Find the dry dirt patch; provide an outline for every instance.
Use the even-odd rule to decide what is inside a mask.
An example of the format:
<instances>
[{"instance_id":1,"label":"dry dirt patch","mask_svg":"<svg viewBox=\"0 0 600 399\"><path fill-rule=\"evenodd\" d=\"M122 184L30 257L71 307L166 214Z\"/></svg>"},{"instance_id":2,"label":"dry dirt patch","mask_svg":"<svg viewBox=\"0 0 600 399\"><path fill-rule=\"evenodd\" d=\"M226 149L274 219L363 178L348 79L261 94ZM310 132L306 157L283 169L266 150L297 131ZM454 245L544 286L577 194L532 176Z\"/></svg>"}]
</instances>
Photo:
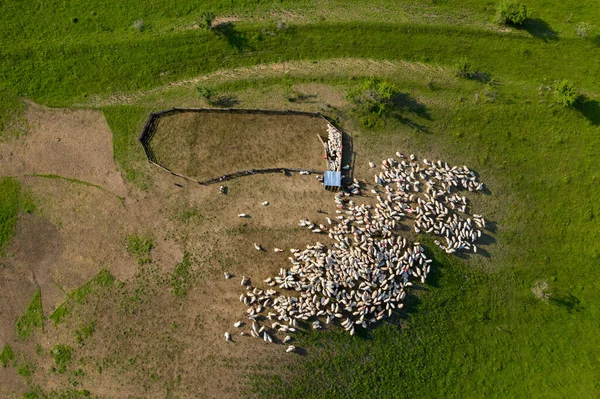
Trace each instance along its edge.
<instances>
[{"instance_id":1,"label":"dry dirt patch","mask_svg":"<svg viewBox=\"0 0 600 399\"><path fill-rule=\"evenodd\" d=\"M84 181L101 186L112 192L122 196L126 193L126 186L113 160L112 143L112 134L101 112L90 110L51 109L33 104L28 104L24 115L30 128L24 138L5 143L0 143L0 153L2 157L0 163L3 175L52 174Z\"/></svg>"},{"instance_id":2,"label":"dry dirt patch","mask_svg":"<svg viewBox=\"0 0 600 399\"><path fill-rule=\"evenodd\" d=\"M326 123L322 118L297 115L240 114L184 112L162 117L159 121L155 134L150 144L158 163L171 170L199 180L215 177L240 170L267 168L303 168L324 170L326 166L323 156L325 152L316 134L327 136Z\"/></svg>"}]
</instances>

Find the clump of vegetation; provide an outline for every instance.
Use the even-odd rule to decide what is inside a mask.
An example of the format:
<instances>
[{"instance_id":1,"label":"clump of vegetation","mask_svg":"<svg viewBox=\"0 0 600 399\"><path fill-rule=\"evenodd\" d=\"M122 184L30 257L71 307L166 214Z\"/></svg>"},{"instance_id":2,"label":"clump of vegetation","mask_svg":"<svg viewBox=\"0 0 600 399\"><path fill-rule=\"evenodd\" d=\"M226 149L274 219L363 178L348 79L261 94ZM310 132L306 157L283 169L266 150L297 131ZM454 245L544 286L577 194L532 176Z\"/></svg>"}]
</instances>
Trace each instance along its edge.
<instances>
[{"instance_id":1,"label":"clump of vegetation","mask_svg":"<svg viewBox=\"0 0 600 399\"><path fill-rule=\"evenodd\" d=\"M173 290L173 293L175 296L182 297L186 295L192 283L192 276L190 256L187 252L184 255L183 260L179 263L176 266L171 277L171 286Z\"/></svg>"},{"instance_id":2,"label":"clump of vegetation","mask_svg":"<svg viewBox=\"0 0 600 399\"><path fill-rule=\"evenodd\" d=\"M128 237L128 243L127 248L128 252L136 258L139 265L150 263L151 261L150 253L154 245L152 237L146 236L142 236L135 234L133 234Z\"/></svg>"},{"instance_id":3,"label":"clump of vegetation","mask_svg":"<svg viewBox=\"0 0 600 399\"><path fill-rule=\"evenodd\" d=\"M475 69L467 57L461 57L455 61L454 67L455 71L455 76L462 78L470 79L476 76L476 71Z\"/></svg>"},{"instance_id":4,"label":"clump of vegetation","mask_svg":"<svg viewBox=\"0 0 600 399\"><path fill-rule=\"evenodd\" d=\"M201 14L200 19L198 22L199 27L200 27L204 29L209 30L212 28L212 24L215 18L215 14L212 12L206 12Z\"/></svg>"},{"instance_id":5,"label":"clump of vegetation","mask_svg":"<svg viewBox=\"0 0 600 399\"><path fill-rule=\"evenodd\" d=\"M566 79L557 82L554 86L554 91L553 91L556 103L565 107L570 107L574 105L579 97L578 93L572 82Z\"/></svg>"},{"instance_id":6,"label":"clump of vegetation","mask_svg":"<svg viewBox=\"0 0 600 399\"><path fill-rule=\"evenodd\" d=\"M2 352L0 352L0 363L4 369L5 368L10 364L8 363L13 363L14 365L14 353L11 347L7 344L5 344L3 348Z\"/></svg>"},{"instance_id":7,"label":"clump of vegetation","mask_svg":"<svg viewBox=\"0 0 600 399\"><path fill-rule=\"evenodd\" d=\"M210 87L198 85L196 88L198 95L206 100L210 103L210 101L213 95L214 95L214 91Z\"/></svg>"},{"instance_id":8,"label":"clump of vegetation","mask_svg":"<svg viewBox=\"0 0 600 399\"><path fill-rule=\"evenodd\" d=\"M552 294L548 292L549 287L547 281L536 281L535 285L531 289L534 295L545 302L547 302L551 295Z\"/></svg>"},{"instance_id":9,"label":"clump of vegetation","mask_svg":"<svg viewBox=\"0 0 600 399\"><path fill-rule=\"evenodd\" d=\"M356 87L348 90L346 97L354 106L353 111L358 118L361 125L367 128L373 128L379 126L382 122L383 118L392 114L395 108L394 98L398 93L397 89L390 83L374 78L369 78Z\"/></svg>"},{"instance_id":10,"label":"clump of vegetation","mask_svg":"<svg viewBox=\"0 0 600 399\"><path fill-rule=\"evenodd\" d=\"M526 5L520 3L513 0L503 0L498 4L496 12L496 22L502 24L517 26L522 26L524 22L528 17L528 13Z\"/></svg>"},{"instance_id":11,"label":"clump of vegetation","mask_svg":"<svg viewBox=\"0 0 600 399\"><path fill-rule=\"evenodd\" d=\"M96 327L96 320L93 320L88 323L83 325L79 329L75 331L75 336L76 340L79 345L83 345L85 340L90 337L92 336L95 331Z\"/></svg>"},{"instance_id":12,"label":"clump of vegetation","mask_svg":"<svg viewBox=\"0 0 600 399\"><path fill-rule=\"evenodd\" d=\"M43 328L44 316L43 316L41 296L41 291L39 288L34 295L31 301L23 314L21 315L16 324L16 333L19 338L24 340L30 337L34 332L36 328Z\"/></svg>"},{"instance_id":13,"label":"clump of vegetation","mask_svg":"<svg viewBox=\"0 0 600 399\"><path fill-rule=\"evenodd\" d=\"M576 34L581 37L588 37L591 33L594 27L594 26L587 22L581 22L576 25L575 30Z\"/></svg>"},{"instance_id":14,"label":"clump of vegetation","mask_svg":"<svg viewBox=\"0 0 600 399\"><path fill-rule=\"evenodd\" d=\"M53 321L55 325L60 323L67 315L71 314L74 304L84 304L87 300L88 296L100 287L108 287L112 286L115 280L114 276L106 269L102 269L94 278L77 289L68 294L67 299L57 308L50 314L49 318Z\"/></svg>"},{"instance_id":15,"label":"clump of vegetation","mask_svg":"<svg viewBox=\"0 0 600 399\"><path fill-rule=\"evenodd\" d=\"M51 353L54 359L56 365L51 369L55 372L61 374L65 372L71 360L72 356L72 349L70 346L59 344L52 349Z\"/></svg>"},{"instance_id":16,"label":"clump of vegetation","mask_svg":"<svg viewBox=\"0 0 600 399\"><path fill-rule=\"evenodd\" d=\"M23 377L27 378L31 376L33 372L33 365L29 363L22 363L17 369L17 374Z\"/></svg>"},{"instance_id":17,"label":"clump of vegetation","mask_svg":"<svg viewBox=\"0 0 600 399\"><path fill-rule=\"evenodd\" d=\"M143 32L145 25L143 19L138 19L138 20L134 22L133 27L140 32Z\"/></svg>"}]
</instances>

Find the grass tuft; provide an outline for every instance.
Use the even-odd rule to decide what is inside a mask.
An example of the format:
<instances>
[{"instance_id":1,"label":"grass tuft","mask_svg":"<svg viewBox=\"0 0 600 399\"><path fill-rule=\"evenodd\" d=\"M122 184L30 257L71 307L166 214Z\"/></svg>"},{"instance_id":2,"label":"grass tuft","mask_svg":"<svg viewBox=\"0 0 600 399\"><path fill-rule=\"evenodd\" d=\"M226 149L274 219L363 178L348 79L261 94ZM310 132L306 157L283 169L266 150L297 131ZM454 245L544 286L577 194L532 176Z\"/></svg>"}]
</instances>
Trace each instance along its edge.
<instances>
[{"instance_id":1,"label":"grass tuft","mask_svg":"<svg viewBox=\"0 0 600 399\"><path fill-rule=\"evenodd\" d=\"M1 364L3 368L6 368L11 362L14 366L14 353L11 347L7 344L5 344L3 348L2 352L0 352L0 364Z\"/></svg>"},{"instance_id":2,"label":"grass tuft","mask_svg":"<svg viewBox=\"0 0 600 399\"><path fill-rule=\"evenodd\" d=\"M25 340L29 338L34 333L37 328L43 329L44 317L42 308L41 291L39 288L35 293L24 313L21 315L16 324L16 334L20 339Z\"/></svg>"},{"instance_id":3,"label":"grass tuft","mask_svg":"<svg viewBox=\"0 0 600 399\"><path fill-rule=\"evenodd\" d=\"M153 238L149 236L142 236L135 234L133 234L128 237L128 242L127 249L130 254L136 258L138 264L141 265L146 264L151 262L151 258L150 254L154 244Z\"/></svg>"},{"instance_id":4,"label":"grass tuft","mask_svg":"<svg viewBox=\"0 0 600 399\"><path fill-rule=\"evenodd\" d=\"M171 277L171 285L174 295L178 297L182 297L186 295L193 281L193 278L191 268L190 255L186 252L184 255L183 260L179 263L176 266Z\"/></svg>"},{"instance_id":5,"label":"grass tuft","mask_svg":"<svg viewBox=\"0 0 600 399\"><path fill-rule=\"evenodd\" d=\"M55 362L55 366L52 368L55 373L61 374L66 371L68 366L71 361L73 349L69 346L59 344L54 347L51 351L51 355L53 356Z\"/></svg>"}]
</instances>

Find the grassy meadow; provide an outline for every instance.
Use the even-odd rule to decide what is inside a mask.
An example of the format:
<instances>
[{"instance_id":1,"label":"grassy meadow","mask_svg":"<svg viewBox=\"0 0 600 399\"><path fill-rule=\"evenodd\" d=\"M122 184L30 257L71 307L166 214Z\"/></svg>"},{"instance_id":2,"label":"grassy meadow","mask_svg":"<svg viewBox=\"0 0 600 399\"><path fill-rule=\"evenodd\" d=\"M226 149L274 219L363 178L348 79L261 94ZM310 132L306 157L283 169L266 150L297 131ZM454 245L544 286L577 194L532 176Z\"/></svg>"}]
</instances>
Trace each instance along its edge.
<instances>
[{"instance_id":1,"label":"grassy meadow","mask_svg":"<svg viewBox=\"0 0 600 399\"><path fill-rule=\"evenodd\" d=\"M311 355L248 374L244 395L281 398L554 397L592 398L600 396L600 231L598 220L600 209L600 18L596 1L523 1L533 13L522 29L506 29L492 23L496 2L475 0L387 1L203 1L200 6L188 1L120 2L93 0L67 3L10 1L0 4L0 55L0 140L9 135L26 99L51 107L88 107L101 110L112 130L114 157L130 187L148 192L155 188L146 171L144 155L136 140L149 111L176 106L208 106L195 89L198 84L238 99L240 107L320 111L340 122L353 137L357 160L356 177L372 180L365 163L391 156L398 150L435 157L476 170L491 192L474 200L474 208L491 222L493 241L484 246L484 256L458 258L433 250L436 263L427 285L411 296L405 313L353 338L339 331L303 332L296 341ZM344 98L345 92L372 75L391 83L403 94L397 104L402 115L373 130L361 127ZM0 177L0 251L10 245L20 214L34 208L15 177ZM114 277L105 269L92 280L67 296L65 303L46 316L57 325L85 307L97 291L112 289ZM40 315L42 297L37 291L16 327L16 334L25 340L46 322ZM191 279L187 251L167 285L184 304ZM559 79L571 79L581 96L573 108L555 104L551 87ZM226 31L194 27L207 10L234 21ZM128 242L140 265L154 261L144 235ZM478 73L478 79L456 78L453 65L464 56ZM56 369L63 370L80 349L62 346L55 349ZM81 385L65 397L32 385L28 398L83 397ZM274 63L291 65L287 72L253 72L252 67ZM596 26L587 37L577 36L575 26L584 21ZM100 327L89 323L73 334L83 340ZM2 365L14 363L11 348L2 343ZM309 96L321 90L314 101L296 101L297 93ZM303 63L314 65L308 74L293 66ZM168 85L207 74L203 81ZM372 61L372 66L353 67L362 59ZM221 75L214 72L236 68L241 72ZM322 99L325 93L339 103ZM132 26L143 19L143 29Z\"/></svg>"}]
</instances>

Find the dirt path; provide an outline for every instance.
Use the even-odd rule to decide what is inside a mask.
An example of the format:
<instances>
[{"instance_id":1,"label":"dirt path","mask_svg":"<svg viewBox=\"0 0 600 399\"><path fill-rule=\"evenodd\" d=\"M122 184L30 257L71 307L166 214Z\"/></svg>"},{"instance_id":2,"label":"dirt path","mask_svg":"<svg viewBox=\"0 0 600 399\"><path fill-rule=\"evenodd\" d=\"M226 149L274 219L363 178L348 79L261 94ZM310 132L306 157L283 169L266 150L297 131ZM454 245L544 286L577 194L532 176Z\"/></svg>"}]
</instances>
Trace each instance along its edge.
<instances>
[{"instance_id":1,"label":"dirt path","mask_svg":"<svg viewBox=\"0 0 600 399\"><path fill-rule=\"evenodd\" d=\"M403 71L413 74L417 77L427 74L433 74L445 75L450 73L443 68L416 62L396 61L384 61L365 59L341 58L312 61L300 61L264 64L248 67L243 67L217 71L204 75L171 83L167 85L136 93L122 93L105 96L92 96L89 102L78 104L78 106L99 107L120 104L132 104L179 87L188 87L200 84L216 84L227 81L289 76L298 77L371 75L376 76L382 76Z\"/></svg>"}]
</instances>

